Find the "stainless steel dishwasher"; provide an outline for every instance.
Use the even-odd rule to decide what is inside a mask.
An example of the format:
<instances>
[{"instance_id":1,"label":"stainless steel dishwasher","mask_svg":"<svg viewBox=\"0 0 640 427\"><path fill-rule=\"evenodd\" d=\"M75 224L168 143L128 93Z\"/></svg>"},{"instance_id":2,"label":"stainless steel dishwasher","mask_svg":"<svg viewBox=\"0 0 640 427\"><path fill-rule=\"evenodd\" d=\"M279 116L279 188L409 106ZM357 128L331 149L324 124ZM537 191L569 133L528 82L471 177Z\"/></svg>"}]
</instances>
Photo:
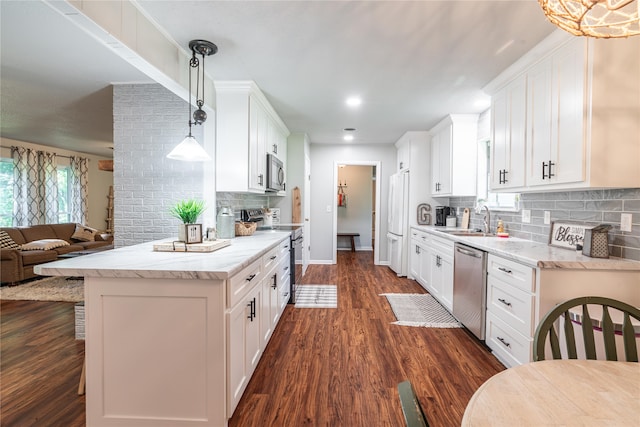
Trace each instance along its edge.
<instances>
[{"instance_id":1,"label":"stainless steel dishwasher","mask_svg":"<svg viewBox=\"0 0 640 427\"><path fill-rule=\"evenodd\" d=\"M485 340L486 294L486 252L455 242L454 263L453 310L454 316L477 337L481 340Z\"/></svg>"}]
</instances>

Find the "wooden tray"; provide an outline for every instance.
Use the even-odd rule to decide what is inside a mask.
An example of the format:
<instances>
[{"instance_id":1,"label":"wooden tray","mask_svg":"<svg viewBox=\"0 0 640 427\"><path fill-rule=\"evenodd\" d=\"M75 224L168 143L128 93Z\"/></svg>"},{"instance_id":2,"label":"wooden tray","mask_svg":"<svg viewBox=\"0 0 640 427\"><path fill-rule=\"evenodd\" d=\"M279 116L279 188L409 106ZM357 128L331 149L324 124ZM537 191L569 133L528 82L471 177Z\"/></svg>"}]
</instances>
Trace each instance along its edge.
<instances>
[{"instance_id":1,"label":"wooden tray","mask_svg":"<svg viewBox=\"0 0 640 427\"><path fill-rule=\"evenodd\" d=\"M153 251L172 252L212 252L230 245L231 241L230 239L219 239L214 241L209 241L200 243L188 244L179 241L158 243L153 245Z\"/></svg>"}]
</instances>

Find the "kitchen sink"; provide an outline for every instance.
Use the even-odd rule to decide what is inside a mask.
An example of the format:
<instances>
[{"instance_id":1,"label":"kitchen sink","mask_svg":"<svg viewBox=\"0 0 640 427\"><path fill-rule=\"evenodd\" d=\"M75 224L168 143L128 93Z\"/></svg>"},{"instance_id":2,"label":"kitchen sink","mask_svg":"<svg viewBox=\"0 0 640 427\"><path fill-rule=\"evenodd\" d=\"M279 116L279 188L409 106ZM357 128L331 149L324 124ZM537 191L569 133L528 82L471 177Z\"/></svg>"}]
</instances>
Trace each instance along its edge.
<instances>
[{"instance_id":1,"label":"kitchen sink","mask_svg":"<svg viewBox=\"0 0 640 427\"><path fill-rule=\"evenodd\" d=\"M469 231L456 231L454 232L449 232L448 234L455 236L459 236L474 237L478 236L481 237L495 237L496 235L492 233L477 232Z\"/></svg>"}]
</instances>

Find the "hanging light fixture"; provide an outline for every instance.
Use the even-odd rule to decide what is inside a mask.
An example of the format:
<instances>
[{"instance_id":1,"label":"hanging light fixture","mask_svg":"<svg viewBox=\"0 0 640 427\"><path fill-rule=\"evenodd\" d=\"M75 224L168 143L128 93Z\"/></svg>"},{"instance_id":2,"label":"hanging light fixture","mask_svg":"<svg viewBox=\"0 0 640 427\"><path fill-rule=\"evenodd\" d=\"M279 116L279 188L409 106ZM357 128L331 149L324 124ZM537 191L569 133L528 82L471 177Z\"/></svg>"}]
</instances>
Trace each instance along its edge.
<instances>
[{"instance_id":1,"label":"hanging light fixture","mask_svg":"<svg viewBox=\"0 0 640 427\"><path fill-rule=\"evenodd\" d=\"M550 21L562 29L576 36L587 36L597 38L619 38L640 35L640 21L639 17L640 3L636 0L539 0L542 10Z\"/></svg>"},{"instance_id":2,"label":"hanging light fixture","mask_svg":"<svg viewBox=\"0 0 640 427\"><path fill-rule=\"evenodd\" d=\"M218 49L216 45L206 40L193 40L189 42L189 47L193 53L189 63L189 133L182 142L175 147L166 157L172 159L186 161L208 161L212 159L208 154L192 135L191 129L193 125L198 125L204 123L207 118L207 114L202 108L204 104L204 62L205 56L209 56L215 54ZM191 114L191 109L192 105L191 100L191 76L193 67L196 69L196 104L199 108ZM202 59L198 60L197 54L201 55ZM200 68L202 68L202 72L200 74ZM202 67L199 66L202 62Z\"/></svg>"}]
</instances>

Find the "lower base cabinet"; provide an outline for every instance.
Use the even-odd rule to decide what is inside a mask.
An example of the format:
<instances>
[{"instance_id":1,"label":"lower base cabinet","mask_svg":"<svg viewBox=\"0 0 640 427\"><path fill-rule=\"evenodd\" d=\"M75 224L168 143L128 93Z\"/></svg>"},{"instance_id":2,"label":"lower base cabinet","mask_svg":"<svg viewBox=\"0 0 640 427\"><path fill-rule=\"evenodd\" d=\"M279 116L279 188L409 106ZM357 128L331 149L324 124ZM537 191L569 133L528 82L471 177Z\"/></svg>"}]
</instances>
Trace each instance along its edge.
<instances>
[{"instance_id":1,"label":"lower base cabinet","mask_svg":"<svg viewBox=\"0 0 640 427\"><path fill-rule=\"evenodd\" d=\"M452 312L453 290L453 253L454 245L453 241L428 234L419 230L412 229L411 237L409 267L410 275L447 309Z\"/></svg>"}]
</instances>

